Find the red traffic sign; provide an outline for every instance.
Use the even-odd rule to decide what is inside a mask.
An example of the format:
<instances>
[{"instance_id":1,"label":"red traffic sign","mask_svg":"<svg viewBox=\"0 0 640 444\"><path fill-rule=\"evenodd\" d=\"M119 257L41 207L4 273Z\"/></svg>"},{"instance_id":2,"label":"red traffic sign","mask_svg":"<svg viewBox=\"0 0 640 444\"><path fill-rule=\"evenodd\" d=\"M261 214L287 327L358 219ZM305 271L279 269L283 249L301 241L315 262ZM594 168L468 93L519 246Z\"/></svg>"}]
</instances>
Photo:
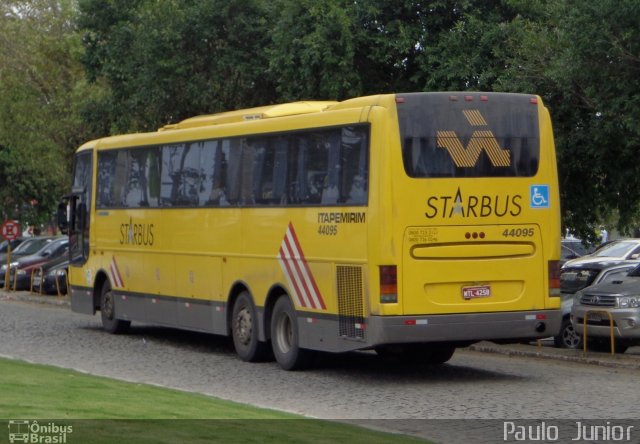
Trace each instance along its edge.
<instances>
[{"instance_id":1,"label":"red traffic sign","mask_svg":"<svg viewBox=\"0 0 640 444\"><path fill-rule=\"evenodd\" d=\"M1 229L2 235L5 239L9 240L13 240L18 237L20 232L20 228L19 224L15 221L10 220L6 220L2 225Z\"/></svg>"}]
</instances>

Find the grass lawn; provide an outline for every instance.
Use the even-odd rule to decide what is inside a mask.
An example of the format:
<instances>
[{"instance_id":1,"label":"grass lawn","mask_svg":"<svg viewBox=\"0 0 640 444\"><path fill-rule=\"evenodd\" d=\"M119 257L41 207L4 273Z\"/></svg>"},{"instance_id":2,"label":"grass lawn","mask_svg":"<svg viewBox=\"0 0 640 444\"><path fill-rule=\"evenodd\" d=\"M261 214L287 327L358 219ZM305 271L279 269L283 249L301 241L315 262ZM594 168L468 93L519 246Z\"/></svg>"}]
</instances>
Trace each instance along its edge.
<instances>
[{"instance_id":1,"label":"grass lawn","mask_svg":"<svg viewBox=\"0 0 640 444\"><path fill-rule=\"evenodd\" d=\"M41 442L76 443L105 443L116 442L139 443L207 443L212 442L229 443L289 443L346 442L351 443L424 442L410 437L382 433L334 422L310 419L287 413L244 405L207 396L142 384L129 383L53 367L0 358L0 443L8 442L9 435L6 430L23 433L37 427L47 428L39 434ZM10 420L28 420L30 424L19 426ZM59 432L60 427L72 427L72 432L66 434Z\"/></svg>"}]
</instances>

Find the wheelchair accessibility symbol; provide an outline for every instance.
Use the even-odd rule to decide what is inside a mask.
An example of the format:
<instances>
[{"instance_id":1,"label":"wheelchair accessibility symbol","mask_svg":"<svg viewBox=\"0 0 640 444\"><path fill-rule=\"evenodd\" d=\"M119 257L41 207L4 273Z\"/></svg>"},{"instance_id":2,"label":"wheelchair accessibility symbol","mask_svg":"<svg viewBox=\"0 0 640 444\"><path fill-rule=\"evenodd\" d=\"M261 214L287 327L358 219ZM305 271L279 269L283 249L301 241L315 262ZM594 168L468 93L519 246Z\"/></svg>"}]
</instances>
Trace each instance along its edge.
<instances>
[{"instance_id":1,"label":"wheelchair accessibility symbol","mask_svg":"<svg viewBox=\"0 0 640 444\"><path fill-rule=\"evenodd\" d=\"M549 189L548 185L532 185L530 188L530 208L549 208Z\"/></svg>"}]
</instances>

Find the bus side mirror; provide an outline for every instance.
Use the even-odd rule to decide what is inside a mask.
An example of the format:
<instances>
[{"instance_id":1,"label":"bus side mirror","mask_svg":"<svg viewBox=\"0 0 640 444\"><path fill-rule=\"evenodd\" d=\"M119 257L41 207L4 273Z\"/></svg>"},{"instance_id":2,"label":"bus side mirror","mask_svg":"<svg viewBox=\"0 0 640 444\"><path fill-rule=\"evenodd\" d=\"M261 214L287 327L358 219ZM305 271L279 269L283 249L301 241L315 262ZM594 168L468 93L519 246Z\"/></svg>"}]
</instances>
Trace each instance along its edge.
<instances>
[{"instance_id":1,"label":"bus side mirror","mask_svg":"<svg viewBox=\"0 0 640 444\"><path fill-rule=\"evenodd\" d=\"M58 227L63 234L68 234L68 223L67 206L65 202L61 202L58 206L57 213L57 219Z\"/></svg>"}]
</instances>

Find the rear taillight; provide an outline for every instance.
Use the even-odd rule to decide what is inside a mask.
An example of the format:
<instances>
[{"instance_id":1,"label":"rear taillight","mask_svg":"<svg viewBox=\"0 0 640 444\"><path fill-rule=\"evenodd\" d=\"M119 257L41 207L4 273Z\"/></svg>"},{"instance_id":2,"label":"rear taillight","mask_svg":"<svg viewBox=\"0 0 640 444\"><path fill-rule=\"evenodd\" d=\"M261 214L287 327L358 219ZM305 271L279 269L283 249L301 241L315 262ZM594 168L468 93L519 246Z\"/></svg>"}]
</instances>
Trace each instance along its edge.
<instances>
[{"instance_id":1,"label":"rear taillight","mask_svg":"<svg viewBox=\"0 0 640 444\"><path fill-rule=\"evenodd\" d=\"M560 289L560 273L561 269L560 262L556 260L548 262L549 289L549 296L561 296Z\"/></svg>"},{"instance_id":2,"label":"rear taillight","mask_svg":"<svg viewBox=\"0 0 640 444\"><path fill-rule=\"evenodd\" d=\"M380 303L397 303L398 300L397 295L397 267L393 264L388 266L380 266Z\"/></svg>"}]
</instances>

